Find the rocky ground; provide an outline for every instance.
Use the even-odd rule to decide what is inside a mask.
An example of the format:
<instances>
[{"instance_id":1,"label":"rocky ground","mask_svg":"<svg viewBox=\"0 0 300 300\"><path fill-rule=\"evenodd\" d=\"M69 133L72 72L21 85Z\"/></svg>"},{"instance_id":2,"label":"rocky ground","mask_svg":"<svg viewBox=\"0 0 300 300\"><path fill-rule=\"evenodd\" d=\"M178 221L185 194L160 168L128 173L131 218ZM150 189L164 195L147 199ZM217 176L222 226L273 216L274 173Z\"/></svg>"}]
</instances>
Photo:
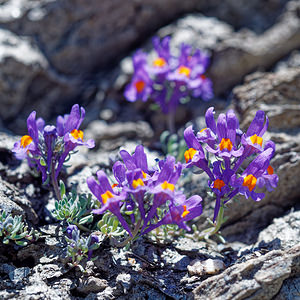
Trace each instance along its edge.
<instances>
[{"instance_id":1,"label":"rocky ground","mask_svg":"<svg viewBox=\"0 0 300 300\"><path fill-rule=\"evenodd\" d=\"M0 299L223 299L300 299L300 52L300 1L269 0L265 1L209 1L189 0L141 1L95 0L86 5L86 1L28 0L0 0L0 175L0 209L23 217L28 223L41 231L41 239L25 247L0 244ZM178 130L190 121L201 127L204 121L203 114L208 106L215 106L218 113L231 106L238 114L242 127L247 128L257 109L265 110L270 120L268 137L276 143L276 153L272 165L279 178L278 187L260 202L244 199L230 203L225 213L228 218L221 231L227 243L197 241L186 238L178 238L171 244L157 244L145 238L137 241L130 251L111 248L106 240L95 253L98 257L96 261L87 263L85 274L66 265L66 242L49 213L53 205L53 192L41 187L40 179L33 176L25 162L16 161L11 152L14 143L26 130L26 118L33 109L50 123L56 115L68 112L73 103L80 103L86 108L85 135L96 140L96 148L89 151L84 150L74 156L65 181L69 187L74 182L82 192L88 192L85 179L99 169L109 169L112 160L121 146L130 150L142 142L153 159L161 155L158 137L164 126L162 114L150 112L148 105L125 103L122 93L132 71L130 56L137 47L151 49L150 40L153 35L172 35L172 46L175 50L182 41L207 50L212 59L208 74L214 82L215 98L209 103L194 101L179 109L176 119ZM201 195L204 199L204 212L198 221L199 229L207 227L206 218L212 215L213 205L207 198L204 186L206 178L194 174L186 185L188 193Z\"/></svg>"}]
</instances>

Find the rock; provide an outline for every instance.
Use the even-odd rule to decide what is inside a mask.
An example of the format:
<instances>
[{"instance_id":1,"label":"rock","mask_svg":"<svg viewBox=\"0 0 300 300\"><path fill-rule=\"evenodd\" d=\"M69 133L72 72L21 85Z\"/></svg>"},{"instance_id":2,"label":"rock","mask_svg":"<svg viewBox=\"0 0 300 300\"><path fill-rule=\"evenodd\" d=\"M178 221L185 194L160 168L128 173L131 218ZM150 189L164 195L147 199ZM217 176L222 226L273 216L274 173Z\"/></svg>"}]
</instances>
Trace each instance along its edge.
<instances>
[{"instance_id":1,"label":"rock","mask_svg":"<svg viewBox=\"0 0 300 300\"><path fill-rule=\"evenodd\" d=\"M0 24L21 35L28 35L34 37L39 43L50 63L60 72L66 74L86 74L98 68L103 68L130 49L138 42L145 39L148 34L171 21L179 15L197 10L207 13L214 16L218 16L237 27L250 25L253 29L262 30L270 26L281 12L283 6L287 1L274 2L269 0L262 5L260 1L253 1L249 3L244 0L238 3L229 0L223 1L221 5L218 1L210 1L188 0L183 2L178 0L170 0L162 2L158 0L124 1L117 0L111 1L104 1L99 4L97 0L90 1L88 7L83 0L69 1L45 0L36 2L28 1L22 2L10 0L2 4L2 12L0 18Z\"/></svg>"},{"instance_id":2,"label":"rock","mask_svg":"<svg viewBox=\"0 0 300 300\"><path fill-rule=\"evenodd\" d=\"M106 280L102 279L92 276L91 276L86 279L81 279L78 287L77 288L78 291L85 294L93 293L97 293L102 291L106 289L108 286L108 284Z\"/></svg>"},{"instance_id":3,"label":"rock","mask_svg":"<svg viewBox=\"0 0 300 300\"><path fill-rule=\"evenodd\" d=\"M300 243L300 211L291 212L283 217L274 219L272 224L270 225L262 231L260 233L258 237L256 245L260 247L267 245L272 245L272 249L287 249L292 247L299 243Z\"/></svg>"},{"instance_id":4,"label":"rock","mask_svg":"<svg viewBox=\"0 0 300 300\"><path fill-rule=\"evenodd\" d=\"M143 121L139 121L135 123L131 122L116 122L112 124L108 124L103 121L92 121L86 130L87 137L92 136L95 142L98 147L101 142L101 146L108 150L114 150L109 148L106 146L110 145L114 147L120 147L126 140L131 139L137 139L148 140L153 137L153 132L151 128L147 123ZM115 139L120 142L112 144L111 141ZM105 140L109 140L109 143L105 144Z\"/></svg>"},{"instance_id":5,"label":"rock","mask_svg":"<svg viewBox=\"0 0 300 300\"><path fill-rule=\"evenodd\" d=\"M285 251L275 250L268 253L257 258L251 259L245 262L234 265L228 268L221 274L213 276L201 282L197 288L192 291L194 299L234 299L238 300L243 299L264 300L271 299L278 293L285 279L300 272L300 246L298 245Z\"/></svg>"},{"instance_id":6,"label":"rock","mask_svg":"<svg viewBox=\"0 0 300 300\"><path fill-rule=\"evenodd\" d=\"M191 276L195 275L200 276L207 274L208 275L214 275L225 269L225 265L223 261L218 259L209 259L204 261L196 260L192 261L190 265L187 266L188 271Z\"/></svg>"},{"instance_id":7,"label":"rock","mask_svg":"<svg viewBox=\"0 0 300 300\"><path fill-rule=\"evenodd\" d=\"M9 273L9 277L12 282L16 284L22 282L28 276L30 272L30 268L26 267L21 267L23 268L18 268L14 270Z\"/></svg>"},{"instance_id":8,"label":"rock","mask_svg":"<svg viewBox=\"0 0 300 300\"><path fill-rule=\"evenodd\" d=\"M300 89L300 67L294 68L286 68L274 73L255 73L250 75L245 78L245 82L242 86L236 87L233 91L233 102L236 109L240 114L243 121L242 125L245 127L249 125L255 114L256 110L262 109L267 113L270 122L269 126L269 130L285 132L289 130L298 128L300 126L299 117L299 97L298 92Z\"/></svg>"},{"instance_id":9,"label":"rock","mask_svg":"<svg viewBox=\"0 0 300 300\"><path fill-rule=\"evenodd\" d=\"M122 273L123 274L119 274L116 279L117 284L119 285L122 290L122 291L125 295L131 287L132 283L131 275L130 274L126 274Z\"/></svg>"},{"instance_id":10,"label":"rock","mask_svg":"<svg viewBox=\"0 0 300 300\"><path fill-rule=\"evenodd\" d=\"M245 31L236 34L213 50L212 65L210 69L209 75L212 79L214 83L214 93L219 94L239 82L247 74L259 68L268 68L285 55L289 54L293 50L298 48L300 43L300 21L298 15L299 3L290 1L287 5L285 13L281 15L279 21L267 30L258 36L252 32Z\"/></svg>"},{"instance_id":11,"label":"rock","mask_svg":"<svg viewBox=\"0 0 300 300\"><path fill-rule=\"evenodd\" d=\"M144 0L140 1L122 1L116 0L99 2L95 0L91 1L88 6L83 0L74 1L43 1L35 3L30 2L21 6L9 0L3 8L11 6L20 13L15 17L1 19L0 24L19 34L34 36L39 42L50 62L60 73L78 75L89 73L93 70L105 66L127 51L146 34L158 28L179 14L190 11L199 5L197 0L189 0L184 2L177 0L170 0L162 2L157 0L153 1Z\"/></svg>"},{"instance_id":12,"label":"rock","mask_svg":"<svg viewBox=\"0 0 300 300\"><path fill-rule=\"evenodd\" d=\"M190 258L189 257L185 255L181 255L176 251L170 249L166 249L162 254L161 257L164 262L164 265L173 267L172 268L172 269L180 271L185 271L190 262Z\"/></svg>"},{"instance_id":13,"label":"rock","mask_svg":"<svg viewBox=\"0 0 300 300\"><path fill-rule=\"evenodd\" d=\"M4 263L5 264L0 265L0 271L1 273L8 274L13 273L13 272L16 268L12 265Z\"/></svg>"},{"instance_id":14,"label":"rock","mask_svg":"<svg viewBox=\"0 0 300 300\"><path fill-rule=\"evenodd\" d=\"M0 32L0 64L1 68L0 79L1 79L0 88L1 109L0 116L4 121L17 115L23 107L26 100L24 97L31 81L33 80L42 69L47 67L47 62L40 52L38 48L31 46L29 38L21 38L7 30L1 29Z\"/></svg>"},{"instance_id":15,"label":"rock","mask_svg":"<svg viewBox=\"0 0 300 300\"><path fill-rule=\"evenodd\" d=\"M36 44L32 43L32 39L18 36L7 30L1 29L0 34L0 101L1 109L0 116L4 123L9 127L9 122L13 119L14 121L11 127L12 130L21 134L25 132L26 124L26 120L31 111L36 110L39 116L49 118L53 114L64 110L64 105L61 105L59 99L64 98L66 102L78 94L78 88L71 80L67 80L56 74L50 68L47 60Z\"/></svg>"},{"instance_id":16,"label":"rock","mask_svg":"<svg viewBox=\"0 0 300 300\"><path fill-rule=\"evenodd\" d=\"M202 262L203 267L206 274L213 275L219 273L220 271L225 269L225 265L223 261L222 260L214 259L209 259L207 260Z\"/></svg>"},{"instance_id":17,"label":"rock","mask_svg":"<svg viewBox=\"0 0 300 300\"><path fill-rule=\"evenodd\" d=\"M300 298L300 276L295 276L297 277L290 278L285 280L279 292L274 298L274 300L299 300Z\"/></svg>"}]
</instances>

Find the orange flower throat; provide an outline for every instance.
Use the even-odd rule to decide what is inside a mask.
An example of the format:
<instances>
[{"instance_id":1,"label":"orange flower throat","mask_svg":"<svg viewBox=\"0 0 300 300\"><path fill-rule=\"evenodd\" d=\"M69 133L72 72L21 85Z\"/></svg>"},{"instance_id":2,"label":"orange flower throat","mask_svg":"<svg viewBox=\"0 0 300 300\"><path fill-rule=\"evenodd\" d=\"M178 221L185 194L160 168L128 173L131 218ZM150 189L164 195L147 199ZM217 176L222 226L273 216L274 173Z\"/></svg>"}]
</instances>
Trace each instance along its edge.
<instances>
[{"instance_id":1,"label":"orange flower throat","mask_svg":"<svg viewBox=\"0 0 300 300\"><path fill-rule=\"evenodd\" d=\"M198 151L193 148L189 148L189 149L185 151L184 155L186 162L186 164L189 160L193 160L192 159L197 152Z\"/></svg>"},{"instance_id":2,"label":"orange flower throat","mask_svg":"<svg viewBox=\"0 0 300 300\"><path fill-rule=\"evenodd\" d=\"M249 191L251 191L255 188L257 180L258 179L251 174L250 174L248 175L244 178L243 186L244 186L248 187Z\"/></svg>"},{"instance_id":3,"label":"orange flower throat","mask_svg":"<svg viewBox=\"0 0 300 300\"><path fill-rule=\"evenodd\" d=\"M21 139L21 143L20 141L22 147L25 148L34 140L28 135L24 135Z\"/></svg>"},{"instance_id":4,"label":"orange flower throat","mask_svg":"<svg viewBox=\"0 0 300 300\"><path fill-rule=\"evenodd\" d=\"M175 187L173 184L169 183L166 181L164 181L161 185L162 189L166 190L167 189L172 190L170 191L174 191Z\"/></svg>"},{"instance_id":5,"label":"orange flower throat","mask_svg":"<svg viewBox=\"0 0 300 300\"><path fill-rule=\"evenodd\" d=\"M138 186L144 186L144 183L141 178L136 179L138 180L133 180L132 185L135 190Z\"/></svg>"},{"instance_id":6,"label":"orange flower throat","mask_svg":"<svg viewBox=\"0 0 300 300\"><path fill-rule=\"evenodd\" d=\"M255 134L256 135L252 135L250 138L250 139L253 144L257 144L261 146L262 146L263 140L263 139Z\"/></svg>"},{"instance_id":7,"label":"orange flower throat","mask_svg":"<svg viewBox=\"0 0 300 300\"><path fill-rule=\"evenodd\" d=\"M222 188L222 187L226 186L225 185L224 181L219 179L216 179L214 182L213 188L219 189L220 192Z\"/></svg>"},{"instance_id":8,"label":"orange flower throat","mask_svg":"<svg viewBox=\"0 0 300 300\"><path fill-rule=\"evenodd\" d=\"M153 61L153 66L156 67L162 68L163 67L166 65L166 60L164 58L160 57L159 57Z\"/></svg>"},{"instance_id":9,"label":"orange flower throat","mask_svg":"<svg viewBox=\"0 0 300 300\"><path fill-rule=\"evenodd\" d=\"M227 149L229 151L231 151L233 146L232 141L231 143L230 139L226 138L228 139L223 138L221 141L221 143L219 145L221 151L224 151L222 150Z\"/></svg>"},{"instance_id":10,"label":"orange flower throat","mask_svg":"<svg viewBox=\"0 0 300 300\"><path fill-rule=\"evenodd\" d=\"M181 216L183 218L191 212L189 210L188 212L186 205L183 205L184 210Z\"/></svg>"},{"instance_id":11,"label":"orange flower throat","mask_svg":"<svg viewBox=\"0 0 300 300\"><path fill-rule=\"evenodd\" d=\"M75 129L71 131L71 135L76 139L80 139L79 138L83 141L83 131Z\"/></svg>"},{"instance_id":12,"label":"orange flower throat","mask_svg":"<svg viewBox=\"0 0 300 300\"><path fill-rule=\"evenodd\" d=\"M106 191L105 193L101 195L102 200L103 204L106 204L107 200L111 198L113 198L113 194L109 191Z\"/></svg>"},{"instance_id":13,"label":"orange flower throat","mask_svg":"<svg viewBox=\"0 0 300 300\"><path fill-rule=\"evenodd\" d=\"M138 93L140 93L144 90L145 86L145 82L142 80L140 80L135 83L135 87Z\"/></svg>"},{"instance_id":14,"label":"orange flower throat","mask_svg":"<svg viewBox=\"0 0 300 300\"><path fill-rule=\"evenodd\" d=\"M189 77L191 72L191 69L185 66L180 66L178 69L178 73L187 76L185 77Z\"/></svg>"}]
</instances>

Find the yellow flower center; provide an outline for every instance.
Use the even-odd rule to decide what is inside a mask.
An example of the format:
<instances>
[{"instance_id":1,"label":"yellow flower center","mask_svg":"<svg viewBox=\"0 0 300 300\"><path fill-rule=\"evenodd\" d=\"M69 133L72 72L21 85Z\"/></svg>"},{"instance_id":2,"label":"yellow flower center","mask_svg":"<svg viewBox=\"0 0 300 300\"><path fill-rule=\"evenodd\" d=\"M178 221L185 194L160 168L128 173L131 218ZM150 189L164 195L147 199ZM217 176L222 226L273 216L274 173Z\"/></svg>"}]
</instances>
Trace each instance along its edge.
<instances>
[{"instance_id":1,"label":"yellow flower center","mask_svg":"<svg viewBox=\"0 0 300 300\"><path fill-rule=\"evenodd\" d=\"M145 179L147 177L146 173L142 171L143 178Z\"/></svg>"},{"instance_id":2,"label":"yellow flower center","mask_svg":"<svg viewBox=\"0 0 300 300\"><path fill-rule=\"evenodd\" d=\"M183 218L191 212L187 210L186 205L183 205L184 210L181 216Z\"/></svg>"},{"instance_id":3,"label":"yellow flower center","mask_svg":"<svg viewBox=\"0 0 300 300\"><path fill-rule=\"evenodd\" d=\"M270 164L267 169L267 173L270 175L274 174L274 170L272 166Z\"/></svg>"},{"instance_id":4,"label":"yellow flower center","mask_svg":"<svg viewBox=\"0 0 300 300\"><path fill-rule=\"evenodd\" d=\"M199 133L205 132L204 131L208 128L204 128L200 130Z\"/></svg>"},{"instance_id":5,"label":"yellow flower center","mask_svg":"<svg viewBox=\"0 0 300 300\"><path fill-rule=\"evenodd\" d=\"M220 190L221 192L222 187L226 186L225 185L224 181L219 179L216 179L214 182L213 188L216 188Z\"/></svg>"},{"instance_id":6,"label":"yellow flower center","mask_svg":"<svg viewBox=\"0 0 300 300\"><path fill-rule=\"evenodd\" d=\"M144 90L145 86L145 82L142 80L140 80L135 83L135 87L138 93L140 93Z\"/></svg>"},{"instance_id":7,"label":"yellow flower center","mask_svg":"<svg viewBox=\"0 0 300 300\"><path fill-rule=\"evenodd\" d=\"M244 186L248 187L249 191L251 191L255 188L257 180L256 176L255 178L252 174L248 175L244 178L243 186Z\"/></svg>"},{"instance_id":8,"label":"yellow flower center","mask_svg":"<svg viewBox=\"0 0 300 300\"><path fill-rule=\"evenodd\" d=\"M103 204L106 204L107 200L111 198L113 198L113 194L109 191L106 191L105 193L101 195L102 200Z\"/></svg>"},{"instance_id":9,"label":"yellow flower center","mask_svg":"<svg viewBox=\"0 0 300 300\"><path fill-rule=\"evenodd\" d=\"M33 140L29 135L25 135L21 138L21 142L20 142L22 147L24 148L28 146Z\"/></svg>"},{"instance_id":10,"label":"yellow flower center","mask_svg":"<svg viewBox=\"0 0 300 300\"><path fill-rule=\"evenodd\" d=\"M226 138L228 139L223 138L221 141L221 143L219 145L221 151L224 151L222 150L227 149L229 151L231 151L233 146L231 141L229 140L231 139Z\"/></svg>"},{"instance_id":11,"label":"yellow flower center","mask_svg":"<svg viewBox=\"0 0 300 300\"><path fill-rule=\"evenodd\" d=\"M174 191L175 187L173 184L169 183L166 181L164 181L161 185L161 186L164 190L168 189L172 191Z\"/></svg>"},{"instance_id":12,"label":"yellow flower center","mask_svg":"<svg viewBox=\"0 0 300 300\"><path fill-rule=\"evenodd\" d=\"M135 190L138 186L144 186L144 183L141 178L136 179L138 180L133 180L132 185Z\"/></svg>"},{"instance_id":13,"label":"yellow flower center","mask_svg":"<svg viewBox=\"0 0 300 300\"><path fill-rule=\"evenodd\" d=\"M162 68L163 67L166 65L166 60L164 58L160 57L159 57L153 61L153 65L156 67Z\"/></svg>"},{"instance_id":14,"label":"yellow flower center","mask_svg":"<svg viewBox=\"0 0 300 300\"><path fill-rule=\"evenodd\" d=\"M253 144L260 144L258 145L262 146L263 140L263 139L255 134L256 135L251 136L250 139Z\"/></svg>"},{"instance_id":15,"label":"yellow flower center","mask_svg":"<svg viewBox=\"0 0 300 300\"><path fill-rule=\"evenodd\" d=\"M193 148L189 148L189 149L185 151L184 155L186 162L186 164L189 160L193 160L192 159L197 152L198 151Z\"/></svg>"},{"instance_id":16,"label":"yellow flower center","mask_svg":"<svg viewBox=\"0 0 300 300\"><path fill-rule=\"evenodd\" d=\"M80 139L79 138L83 141L83 131L75 129L71 131L71 135L76 139Z\"/></svg>"},{"instance_id":17,"label":"yellow flower center","mask_svg":"<svg viewBox=\"0 0 300 300\"><path fill-rule=\"evenodd\" d=\"M191 72L191 69L185 66L180 66L178 69L178 73L181 74L186 75L184 76L189 77Z\"/></svg>"}]
</instances>

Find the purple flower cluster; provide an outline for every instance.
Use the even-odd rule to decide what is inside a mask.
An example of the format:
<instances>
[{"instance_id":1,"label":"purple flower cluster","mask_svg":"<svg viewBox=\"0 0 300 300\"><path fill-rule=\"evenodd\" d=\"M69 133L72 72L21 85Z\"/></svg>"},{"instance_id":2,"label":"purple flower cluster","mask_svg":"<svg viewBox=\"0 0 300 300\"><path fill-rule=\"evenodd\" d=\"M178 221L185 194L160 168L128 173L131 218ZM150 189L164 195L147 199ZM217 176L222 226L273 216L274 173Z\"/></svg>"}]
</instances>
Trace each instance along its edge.
<instances>
[{"instance_id":1,"label":"purple flower cluster","mask_svg":"<svg viewBox=\"0 0 300 300\"><path fill-rule=\"evenodd\" d=\"M66 239L69 243L67 251L69 256L74 260L73 263L76 260L80 261L83 257L87 257L88 261L92 259L93 250L96 250L99 246L99 239L97 235L93 234L92 234L87 238L80 237L80 232L76 225L69 225L66 230Z\"/></svg>"},{"instance_id":2,"label":"purple flower cluster","mask_svg":"<svg viewBox=\"0 0 300 300\"><path fill-rule=\"evenodd\" d=\"M113 167L113 172L116 183L111 184L103 171L97 171L98 182L92 177L88 177L87 182L88 186L92 192L101 203L101 208L92 211L97 214L101 214L107 210L113 213L119 220L122 225L132 237L145 234L162 225L175 224L186 230L190 230L186 222L198 216L202 213L201 196L195 195L187 199L181 191L177 190L175 186L181 174L183 166L181 163L176 163L174 157L169 156L164 160L159 161L157 168L153 169L148 168L147 158L142 145L137 146L133 155L124 150L120 151L123 162L117 161ZM162 212L162 216L158 214L158 210Z\"/></svg>"},{"instance_id":3,"label":"purple flower cluster","mask_svg":"<svg viewBox=\"0 0 300 300\"><path fill-rule=\"evenodd\" d=\"M150 98L159 104L163 112L167 114L175 111L181 99L185 98L191 95L194 97L200 97L205 101L211 99L213 95L211 80L204 75L209 63L209 57L199 50L193 51L192 47L185 44L181 44L179 57L173 56L170 51L170 37L166 37L161 41L157 36L153 40L153 45L157 56L149 67L147 55L141 51L137 51L133 57L134 74L131 82L125 89L125 96L127 100L133 102L139 100L146 101Z\"/></svg>"},{"instance_id":4,"label":"purple flower cluster","mask_svg":"<svg viewBox=\"0 0 300 300\"><path fill-rule=\"evenodd\" d=\"M16 158L21 159L27 158L29 165L36 168L42 175L42 179L43 183L47 182L50 174L55 174L55 181L71 151L72 151L78 146L85 146L89 148L94 148L94 140L84 141L83 132L79 128L85 116L85 110L77 104L73 106L69 115L59 116L58 115L56 127L51 125L45 125L44 119L40 118L36 119L36 112L34 111L30 114L27 120L28 135L24 135L19 141L14 144L13 152L15 153Z\"/></svg>"},{"instance_id":5,"label":"purple flower cluster","mask_svg":"<svg viewBox=\"0 0 300 300\"><path fill-rule=\"evenodd\" d=\"M207 127L201 130L195 135L191 126L185 130L184 135L186 143L189 148L185 153L186 167L196 166L204 170L209 177L209 186L216 197L216 203L214 215L214 222L217 217L221 205L225 204L237 194L243 194L247 199L250 197L256 201L260 201L266 195L256 190L265 186L270 191L277 186L278 178L270 164L275 151L275 144L271 141L263 142L263 136L268 127L268 119L263 111L258 111L246 132L242 132L237 118L233 111L229 110L226 114L220 114L216 123L214 117L214 110L211 106L207 111L205 116Z\"/></svg>"}]
</instances>

